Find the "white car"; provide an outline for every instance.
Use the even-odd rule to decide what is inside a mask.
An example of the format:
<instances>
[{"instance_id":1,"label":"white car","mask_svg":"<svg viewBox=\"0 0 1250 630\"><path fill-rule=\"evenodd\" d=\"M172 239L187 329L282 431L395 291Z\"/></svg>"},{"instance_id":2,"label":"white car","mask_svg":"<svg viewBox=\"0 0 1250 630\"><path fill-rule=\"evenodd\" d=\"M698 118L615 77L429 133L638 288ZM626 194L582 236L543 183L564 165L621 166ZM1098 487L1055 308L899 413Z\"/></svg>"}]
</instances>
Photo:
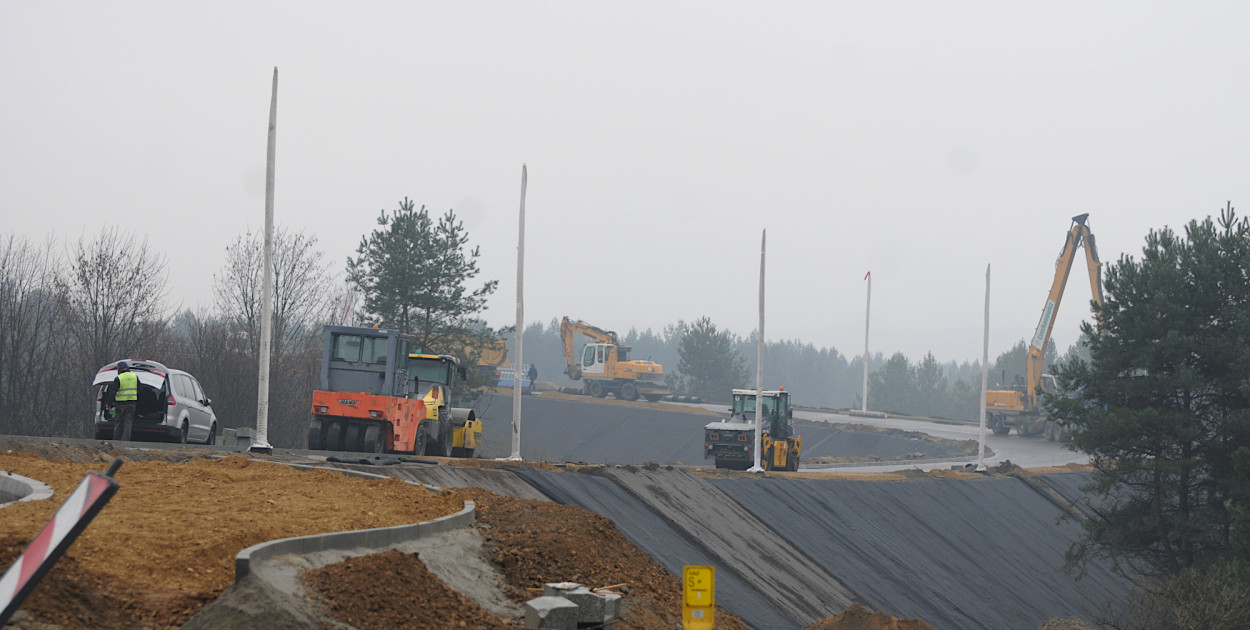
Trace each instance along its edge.
<instances>
[{"instance_id":1,"label":"white car","mask_svg":"<svg viewBox=\"0 0 1250 630\"><path fill-rule=\"evenodd\" d=\"M140 359L126 359L129 369L138 376L139 388L134 422L131 432L131 439L215 444L217 432L217 420L211 406L211 401L196 378L187 372L169 368L158 362ZM94 426L96 440L113 439L115 426L112 384L117 375L117 361L99 368L92 385L96 395Z\"/></svg>"}]
</instances>

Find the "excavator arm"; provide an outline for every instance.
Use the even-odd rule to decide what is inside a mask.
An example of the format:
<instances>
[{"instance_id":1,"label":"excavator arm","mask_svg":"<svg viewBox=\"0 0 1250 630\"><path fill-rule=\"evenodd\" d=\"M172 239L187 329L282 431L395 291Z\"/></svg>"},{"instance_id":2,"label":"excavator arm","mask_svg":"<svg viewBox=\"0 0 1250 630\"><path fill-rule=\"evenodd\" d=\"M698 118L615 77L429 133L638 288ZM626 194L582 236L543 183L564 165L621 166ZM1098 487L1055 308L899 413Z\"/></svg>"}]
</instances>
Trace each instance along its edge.
<instances>
[{"instance_id":1,"label":"excavator arm","mask_svg":"<svg viewBox=\"0 0 1250 630\"><path fill-rule=\"evenodd\" d=\"M1101 307L1104 297L1099 260L1094 238L1086 222L1088 214L1082 214L1072 218L1073 223L1069 231L1063 248L1056 262L1055 276L1030 346L1027 361L1026 395L1029 407L1035 408L1037 404L1037 390L1041 384L1044 356L1052 333L1055 320L1076 255L1077 248L1084 246L1093 302Z\"/></svg>"},{"instance_id":2,"label":"excavator arm","mask_svg":"<svg viewBox=\"0 0 1250 630\"><path fill-rule=\"evenodd\" d=\"M581 334L598 343L619 344L616 332L604 330L579 320L571 320L568 316L564 316L561 323L560 333L567 366L565 372L572 380L579 380L582 376L580 359L575 354L574 334Z\"/></svg>"}]
</instances>

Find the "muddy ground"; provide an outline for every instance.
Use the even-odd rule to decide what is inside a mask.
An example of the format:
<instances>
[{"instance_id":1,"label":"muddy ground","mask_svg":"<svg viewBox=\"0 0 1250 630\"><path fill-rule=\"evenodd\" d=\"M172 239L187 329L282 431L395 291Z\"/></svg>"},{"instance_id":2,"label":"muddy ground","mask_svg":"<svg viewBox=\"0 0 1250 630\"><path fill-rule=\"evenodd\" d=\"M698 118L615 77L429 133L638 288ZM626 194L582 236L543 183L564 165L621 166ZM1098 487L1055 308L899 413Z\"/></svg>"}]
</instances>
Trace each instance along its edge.
<instances>
[{"instance_id":1,"label":"muddy ground","mask_svg":"<svg viewBox=\"0 0 1250 630\"><path fill-rule=\"evenodd\" d=\"M126 462L115 476L122 488L26 601L10 628L179 628L234 582L234 554L258 542L293 536L396 525L429 520L458 511L468 498L476 501L481 554L498 572L501 595L518 604L539 594L545 582L574 581L593 587L612 587L624 596L626 611L616 627L627 629L681 628L680 581L623 536L609 519L575 506L505 497L478 488L436 492L395 479L365 480L327 471L304 471L278 464L283 458L183 450L116 449L107 443L92 447L52 443L0 442L0 470L43 481L56 491L52 500L15 503L0 510L0 566L8 568L88 471L103 472L115 456ZM350 559L306 572L308 608L327 627L386 628L520 628L519 616L492 614L448 586L422 563L420 554L395 551ZM823 630L924 629L924 623L850 612L817 625ZM717 628L748 627L725 610L717 610ZM246 619L230 619L232 627L249 627Z\"/></svg>"}]
</instances>

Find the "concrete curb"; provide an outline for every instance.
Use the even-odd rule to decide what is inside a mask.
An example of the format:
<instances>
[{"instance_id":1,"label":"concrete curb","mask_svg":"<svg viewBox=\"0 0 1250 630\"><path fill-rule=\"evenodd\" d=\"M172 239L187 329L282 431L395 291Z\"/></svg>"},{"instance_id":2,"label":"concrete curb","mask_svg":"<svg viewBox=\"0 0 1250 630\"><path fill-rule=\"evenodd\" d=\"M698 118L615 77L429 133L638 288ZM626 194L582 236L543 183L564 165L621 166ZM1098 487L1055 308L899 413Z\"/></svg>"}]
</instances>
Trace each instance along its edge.
<instances>
[{"instance_id":1,"label":"concrete curb","mask_svg":"<svg viewBox=\"0 0 1250 630\"><path fill-rule=\"evenodd\" d=\"M889 460L823 464L817 463L808 464L804 462L800 462L800 471L817 471L830 472L839 469L849 469L879 466L911 466L930 465L948 463L960 463L969 462L975 464L977 456L964 456L960 457L906 460ZM990 460L986 459L986 464L990 465Z\"/></svg>"},{"instance_id":2,"label":"concrete curb","mask_svg":"<svg viewBox=\"0 0 1250 630\"><path fill-rule=\"evenodd\" d=\"M330 550L343 550L363 547L380 549L396 544L451 530L471 526L475 521L475 502L467 500L463 509L455 514L420 523L379 528L294 537L270 541L254 545L239 552L235 560L236 584L244 579L251 571L251 563L259 563L276 556L288 554L307 554Z\"/></svg>"},{"instance_id":3,"label":"concrete curb","mask_svg":"<svg viewBox=\"0 0 1250 630\"><path fill-rule=\"evenodd\" d=\"M0 507L16 502L42 500L53 497L53 490L42 482L19 475L5 471L0 471Z\"/></svg>"}]
</instances>

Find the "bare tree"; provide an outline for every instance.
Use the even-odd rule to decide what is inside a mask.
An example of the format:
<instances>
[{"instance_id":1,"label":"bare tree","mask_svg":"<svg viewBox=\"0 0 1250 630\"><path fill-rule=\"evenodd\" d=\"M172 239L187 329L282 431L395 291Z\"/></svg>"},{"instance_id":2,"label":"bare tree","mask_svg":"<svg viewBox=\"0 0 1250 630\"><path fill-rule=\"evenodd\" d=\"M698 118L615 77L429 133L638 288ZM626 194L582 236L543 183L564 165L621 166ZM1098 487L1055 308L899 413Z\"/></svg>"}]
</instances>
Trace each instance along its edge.
<instances>
[{"instance_id":1,"label":"bare tree","mask_svg":"<svg viewBox=\"0 0 1250 630\"><path fill-rule=\"evenodd\" d=\"M66 321L69 335L81 351L89 371L110 361L139 354L155 345L166 330L170 318L164 303L168 293L166 261L164 257L149 250L146 237L141 243L133 236L108 226L90 243L81 237L70 252L68 274L58 279L58 287L66 302Z\"/></svg>"},{"instance_id":2,"label":"bare tree","mask_svg":"<svg viewBox=\"0 0 1250 630\"><path fill-rule=\"evenodd\" d=\"M46 375L62 373L64 355L56 351L58 298L55 289L60 262L50 241L41 249L22 239L12 235L0 241L0 408L5 411L0 417L0 432L24 435L75 435L81 430L65 414L47 414L48 403L60 400L49 391L55 382ZM51 426L57 419L68 426Z\"/></svg>"},{"instance_id":3,"label":"bare tree","mask_svg":"<svg viewBox=\"0 0 1250 630\"><path fill-rule=\"evenodd\" d=\"M317 245L316 237L279 228L275 231L273 247L274 284L271 361L269 439L274 445L301 446L320 360L320 326L331 321L341 290ZM232 417L222 420L222 426L252 426L255 408L234 401L255 401L259 355L263 253L263 236L249 231L239 237L227 250L227 260L221 272L213 277L216 307L230 327L227 347L241 352L245 359L237 363L233 380L216 385L225 397L228 391L232 402L222 406L220 413L228 410Z\"/></svg>"},{"instance_id":4,"label":"bare tree","mask_svg":"<svg viewBox=\"0 0 1250 630\"><path fill-rule=\"evenodd\" d=\"M273 355L278 359L286 354L288 347L299 345L310 330L316 331L322 323L329 321L338 299L330 288L337 284L324 259L324 253L316 249L317 237L278 228L275 232L273 246L274 299L273 306ZM258 351L261 310L261 282L263 259L263 234L255 234L249 231L239 237L233 245L227 247L227 261L221 273L214 276L214 295L217 308L246 335L253 348Z\"/></svg>"},{"instance_id":5,"label":"bare tree","mask_svg":"<svg viewBox=\"0 0 1250 630\"><path fill-rule=\"evenodd\" d=\"M140 241L130 234L109 226L89 242L84 236L69 248L67 271L56 276L56 286L62 306L61 321L57 342L66 344L65 356L69 360L62 373L81 386L67 389L60 401L69 416L88 418L87 422L75 422L86 431L91 417L90 381L98 367L113 360L129 357L153 357L162 348L170 317L165 305L167 294L167 274L165 257L150 251L146 238Z\"/></svg>"}]
</instances>

